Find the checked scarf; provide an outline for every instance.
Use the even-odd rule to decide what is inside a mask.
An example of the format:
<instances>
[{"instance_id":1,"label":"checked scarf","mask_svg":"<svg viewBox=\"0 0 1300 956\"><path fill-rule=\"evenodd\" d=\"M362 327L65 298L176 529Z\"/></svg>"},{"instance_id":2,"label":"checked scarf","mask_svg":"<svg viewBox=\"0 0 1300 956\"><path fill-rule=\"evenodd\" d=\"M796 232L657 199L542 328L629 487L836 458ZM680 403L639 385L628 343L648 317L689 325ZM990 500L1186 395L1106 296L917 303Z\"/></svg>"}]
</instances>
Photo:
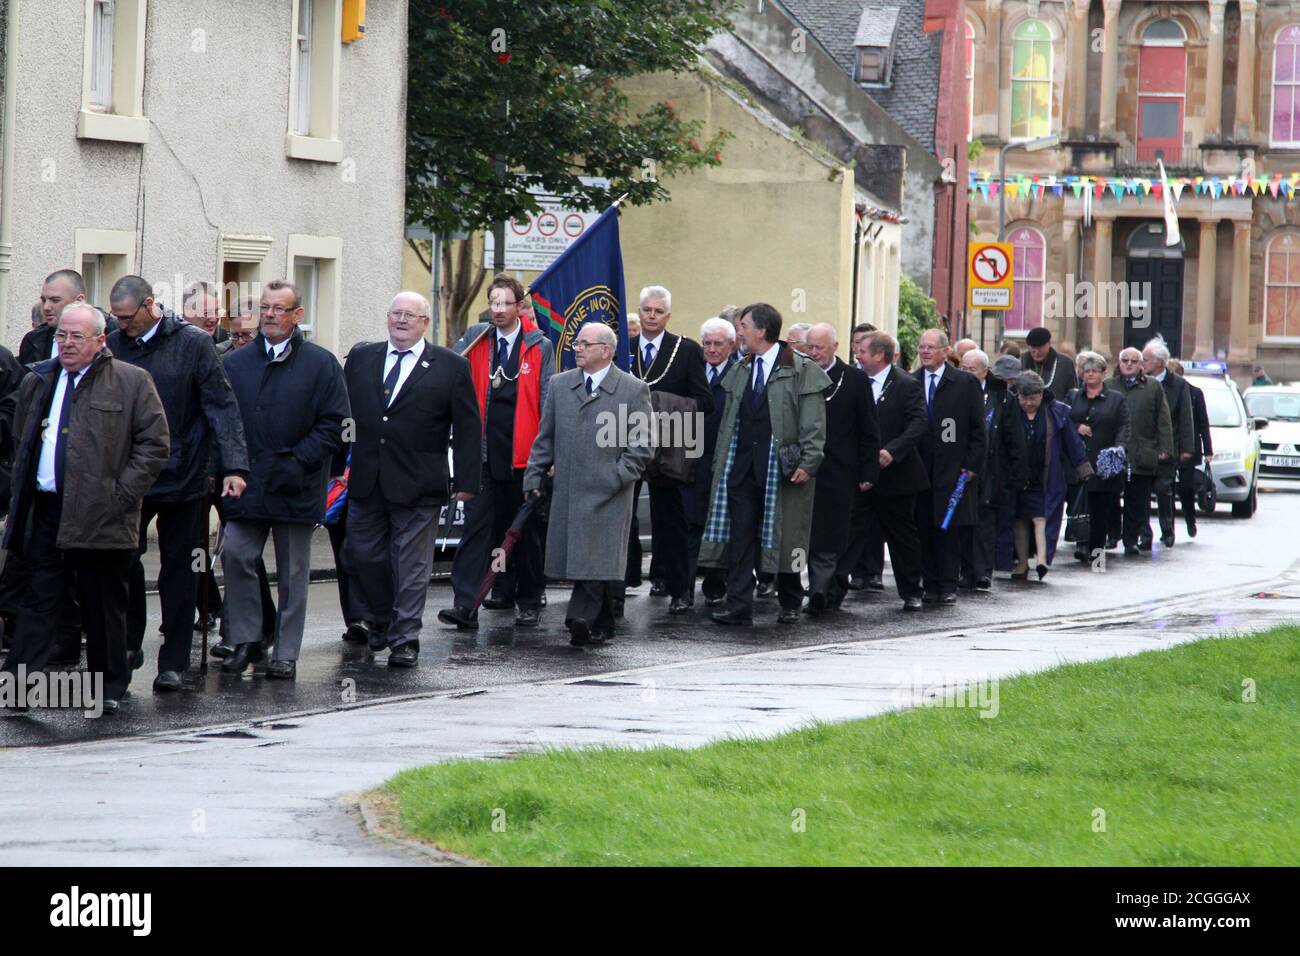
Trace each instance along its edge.
<instances>
[{"instance_id":1,"label":"checked scarf","mask_svg":"<svg viewBox=\"0 0 1300 956\"><path fill-rule=\"evenodd\" d=\"M729 476L733 468L739 431L733 430L723 469L715 487L703 536L704 540L715 542L728 542L731 537L731 524L727 500ZM776 549L775 528L779 497L779 478L777 447L774 435L771 440L765 489L764 509L760 537L760 546L765 549Z\"/></svg>"}]
</instances>

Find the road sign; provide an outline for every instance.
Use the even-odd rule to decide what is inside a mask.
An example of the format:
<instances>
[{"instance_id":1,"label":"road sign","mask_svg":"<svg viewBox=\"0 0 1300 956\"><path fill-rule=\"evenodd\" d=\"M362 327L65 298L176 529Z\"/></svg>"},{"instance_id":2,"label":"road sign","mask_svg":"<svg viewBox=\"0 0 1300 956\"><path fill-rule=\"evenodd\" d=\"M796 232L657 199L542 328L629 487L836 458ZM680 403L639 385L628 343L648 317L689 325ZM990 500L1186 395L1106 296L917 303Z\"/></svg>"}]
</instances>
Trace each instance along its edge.
<instances>
[{"instance_id":1,"label":"road sign","mask_svg":"<svg viewBox=\"0 0 1300 956\"><path fill-rule=\"evenodd\" d=\"M968 273L969 307L976 308L1006 310L1012 307L1014 272L1014 246L1010 243L995 243L984 242L971 244Z\"/></svg>"},{"instance_id":2,"label":"road sign","mask_svg":"<svg viewBox=\"0 0 1300 956\"><path fill-rule=\"evenodd\" d=\"M597 220L602 210L580 212L567 208L562 200L539 187L530 190L537 198L541 209L537 214L510 220L506 234L506 270L542 272ZM494 258L495 238L490 229L485 236L484 267L490 269ZM606 179L582 177L585 183L608 186Z\"/></svg>"}]
</instances>

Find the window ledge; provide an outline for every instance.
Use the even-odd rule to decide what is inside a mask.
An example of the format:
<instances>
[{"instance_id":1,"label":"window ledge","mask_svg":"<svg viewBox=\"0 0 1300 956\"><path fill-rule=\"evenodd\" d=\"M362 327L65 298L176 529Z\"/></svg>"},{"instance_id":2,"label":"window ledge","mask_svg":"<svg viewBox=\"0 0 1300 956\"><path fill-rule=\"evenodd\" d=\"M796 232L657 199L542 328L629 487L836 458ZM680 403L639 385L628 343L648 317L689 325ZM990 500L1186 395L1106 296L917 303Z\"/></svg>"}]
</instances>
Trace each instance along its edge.
<instances>
[{"instance_id":1,"label":"window ledge","mask_svg":"<svg viewBox=\"0 0 1300 956\"><path fill-rule=\"evenodd\" d=\"M287 157L291 158L330 163L341 163L343 158L343 143L336 139L325 139L299 135L290 133L286 137L285 145Z\"/></svg>"},{"instance_id":2,"label":"window ledge","mask_svg":"<svg viewBox=\"0 0 1300 956\"><path fill-rule=\"evenodd\" d=\"M141 144L148 143L150 135L150 124L147 118L140 116L127 116L82 109L78 115L77 138L104 140Z\"/></svg>"}]
</instances>

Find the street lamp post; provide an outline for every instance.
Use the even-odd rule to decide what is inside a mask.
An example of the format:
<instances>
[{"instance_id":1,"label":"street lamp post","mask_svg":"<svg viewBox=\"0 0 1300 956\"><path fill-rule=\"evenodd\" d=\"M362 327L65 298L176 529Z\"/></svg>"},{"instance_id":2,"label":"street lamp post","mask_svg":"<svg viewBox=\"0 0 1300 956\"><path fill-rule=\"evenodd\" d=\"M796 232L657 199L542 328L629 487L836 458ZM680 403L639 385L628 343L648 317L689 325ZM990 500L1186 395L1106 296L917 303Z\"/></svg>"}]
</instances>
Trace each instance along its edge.
<instances>
[{"instance_id":1,"label":"street lamp post","mask_svg":"<svg viewBox=\"0 0 1300 956\"><path fill-rule=\"evenodd\" d=\"M1002 146L999 152L999 163L998 170L999 192L998 242L1005 242L1006 198L1005 176L1007 152L1015 149L1033 152L1059 146L1059 136L1051 135L1024 141L1010 142ZM1000 343L1004 333L1004 310L998 310L997 328L998 332L997 338Z\"/></svg>"}]
</instances>

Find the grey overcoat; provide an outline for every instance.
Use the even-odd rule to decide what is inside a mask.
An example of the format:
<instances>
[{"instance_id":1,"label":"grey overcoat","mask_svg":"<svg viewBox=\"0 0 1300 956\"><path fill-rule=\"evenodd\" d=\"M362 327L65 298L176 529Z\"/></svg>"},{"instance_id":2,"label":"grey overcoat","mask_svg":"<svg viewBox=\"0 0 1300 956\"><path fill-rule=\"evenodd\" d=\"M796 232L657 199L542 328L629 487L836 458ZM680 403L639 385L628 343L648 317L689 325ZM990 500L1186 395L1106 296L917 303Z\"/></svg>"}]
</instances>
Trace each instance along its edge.
<instances>
[{"instance_id":1,"label":"grey overcoat","mask_svg":"<svg viewBox=\"0 0 1300 956\"><path fill-rule=\"evenodd\" d=\"M586 395L584 373L578 368L554 375L542 411L540 424L523 481L524 492L540 488L546 471L554 464L555 472L546 546L545 574L550 578L576 580L622 580L625 574L635 483L652 457L652 412L647 384L612 366L593 395Z\"/></svg>"}]
</instances>

